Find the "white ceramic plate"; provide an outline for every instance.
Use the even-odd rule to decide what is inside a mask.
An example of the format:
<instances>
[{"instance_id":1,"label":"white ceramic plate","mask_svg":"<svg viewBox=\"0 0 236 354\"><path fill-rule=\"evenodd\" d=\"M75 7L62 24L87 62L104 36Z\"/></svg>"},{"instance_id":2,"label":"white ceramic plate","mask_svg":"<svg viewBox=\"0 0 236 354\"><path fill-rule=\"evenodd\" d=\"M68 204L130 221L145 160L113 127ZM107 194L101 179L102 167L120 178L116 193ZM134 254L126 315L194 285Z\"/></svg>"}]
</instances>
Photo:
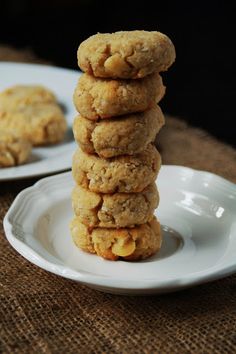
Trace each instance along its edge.
<instances>
[{"instance_id":1,"label":"white ceramic plate","mask_svg":"<svg viewBox=\"0 0 236 354\"><path fill-rule=\"evenodd\" d=\"M58 275L86 284L91 287L100 290L120 294L147 294L168 292L221 278L236 271L236 186L220 177L211 174L177 166L162 166L157 182L161 198L160 206L157 210L157 215L161 223L164 236L163 246L160 253L147 260L141 262L107 261L95 255L88 254L80 250L73 244L68 227L69 222L72 217L70 195L73 184L70 172L42 179L33 186L25 190L19 194L9 210L4 220L4 226L7 238L13 247L28 260L42 268Z\"/></svg>"},{"instance_id":2,"label":"white ceramic plate","mask_svg":"<svg viewBox=\"0 0 236 354\"><path fill-rule=\"evenodd\" d=\"M71 168L71 159L76 145L73 139L73 136L71 128L75 113L72 100L73 92L79 77L82 73L75 71L42 65L25 64L1 62L0 65L0 91L1 91L15 84L41 84L52 90L56 95L60 104L65 108L65 113L68 124L68 131L64 141L59 144L51 146L34 148L31 156L29 160L26 164L15 167L7 168L0 168L0 181L31 177L36 176L50 174L65 170Z\"/></svg>"}]
</instances>

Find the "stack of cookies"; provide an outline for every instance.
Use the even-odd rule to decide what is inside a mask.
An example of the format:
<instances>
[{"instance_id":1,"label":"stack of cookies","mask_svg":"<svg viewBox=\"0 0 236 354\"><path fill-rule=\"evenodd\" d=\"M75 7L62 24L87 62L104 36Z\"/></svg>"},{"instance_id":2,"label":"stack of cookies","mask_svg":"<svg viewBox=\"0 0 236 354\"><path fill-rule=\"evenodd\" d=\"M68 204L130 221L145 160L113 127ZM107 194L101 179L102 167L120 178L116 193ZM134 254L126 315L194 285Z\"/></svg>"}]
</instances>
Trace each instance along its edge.
<instances>
[{"instance_id":1,"label":"stack of cookies","mask_svg":"<svg viewBox=\"0 0 236 354\"><path fill-rule=\"evenodd\" d=\"M76 185L72 193L72 202L75 216L71 223L71 231L73 239L76 245L87 252L95 253L109 260L116 260L120 258L131 261L148 258L160 249L162 240L159 223L153 214L159 202L159 196L155 182L159 170L161 166L161 157L153 144L156 135L164 124L164 117L160 108L157 104L163 96L165 91L159 71L166 71L175 59L175 49L170 39L165 35L159 32L133 31L129 32L118 32L111 34L97 34L84 41L78 49L78 64L84 72L79 81L74 94L74 104L80 115L75 118L73 129L75 138L80 147L74 155L72 170Z\"/></svg>"}]
</instances>

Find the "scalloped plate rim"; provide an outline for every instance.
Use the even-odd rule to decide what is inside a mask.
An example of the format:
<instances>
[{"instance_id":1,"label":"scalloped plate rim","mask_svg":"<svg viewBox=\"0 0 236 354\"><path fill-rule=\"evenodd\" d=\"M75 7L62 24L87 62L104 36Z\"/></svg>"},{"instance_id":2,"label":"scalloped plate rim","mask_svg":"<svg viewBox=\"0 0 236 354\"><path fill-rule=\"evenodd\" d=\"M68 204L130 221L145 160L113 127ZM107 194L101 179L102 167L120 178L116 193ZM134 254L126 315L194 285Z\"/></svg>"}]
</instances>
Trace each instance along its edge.
<instances>
[{"instance_id":1,"label":"scalloped plate rim","mask_svg":"<svg viewBox=\"0 0 236 354\"><path fill-rule=\"evenodd\" d=\"M19 201L23 198L31 191L39 188L50 180L71 176L71 172L67 172L44 178L40 180L33 185L20 192L15 199L4 218L3 224L7 239L14 249L30 262L45 270L68 279L74 280L94 288L98 288L104 291L117 293L125 291L137 292L158 293L173 291L223 278L236 272L236 261L231 263L227 264L222 268L218 265L217 267L211 267L208 271L204 270L193 274L189 274L178 278L174 277L163 281L149 279L132 282L128 279L112 279L107 276L99 275L95 273L91 275L85 271L78 271L62 265L56 264L45 259L29 246L15 237L12 231L13 224L9 220L17 208ZM213 173L194 169L188 167L176 165L163 165L162 168L166 169L176 169L180 172L181 170L187 172L194 172L192 176L187 176L191 179L194 174L202 175L201 178L208 177L213 178L228 188L236 194L236 185L220 176Z\"/></svg>"}]
</instances>

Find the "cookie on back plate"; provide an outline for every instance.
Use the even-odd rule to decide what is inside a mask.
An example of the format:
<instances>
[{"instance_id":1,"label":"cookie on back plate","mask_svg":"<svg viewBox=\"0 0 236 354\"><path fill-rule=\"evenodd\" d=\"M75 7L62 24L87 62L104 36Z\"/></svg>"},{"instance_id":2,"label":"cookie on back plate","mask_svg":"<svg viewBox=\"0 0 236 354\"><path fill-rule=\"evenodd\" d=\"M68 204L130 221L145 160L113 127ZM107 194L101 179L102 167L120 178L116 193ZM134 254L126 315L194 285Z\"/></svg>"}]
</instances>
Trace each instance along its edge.
<instances>
[{"instance_id":1,"label":"cookie on back plate","mask_svg":"<svg viewBox=\"0 0 236 354\"><path fill-rule=\"evenodd\" d=\"M11 110L11 111L20 110L26 107L33 104L48 103L56 103L56 98L54 94L49 90L43 86L35 85L17 85L10 87L0 93L0 111Z\"/></svg>"},{"instance_id":2,"label":"cookie on back plate","mask_svg":"<svg viewBox=\"0 0 236 354\"><path fill-rule=\"evenodd\" d=\"M25 107L21 110L0 112L0 130L4 129L5 130L14 130L15 134L28 140L34 145L41 145L53 143L57 143L63 139L67 128L66 120L59 106L49 103L43 103L39 104L31 105Z\"/></svg>"},{"instance_id":3,"label":"cookie on back plate","mask_svg":"<svg viewBox=\"0 0 236 354\"><path fill-rule=\"evenodd\" d=\"M67 127L66 119L53 93L44 87L31 85L17 85L7 89L0 93L0 130L13 131L18 136L28 140L34 145L42 145L60 142L64 137Z\"/></svg>"},{"instance_id":4,"label":"cookie on back plate","mask_svg":"<svg viewBox=\"0 0 236 354\"><path fill-rule=\"evenodd\" d=\"M22 164L23 163L29 158L31 151L32 147L29 141L23 138L18 137L14 135L15 134L9 131L5 131L1 130L0 133L0 167L9 167Z\"/></svg>"}]
</instances>

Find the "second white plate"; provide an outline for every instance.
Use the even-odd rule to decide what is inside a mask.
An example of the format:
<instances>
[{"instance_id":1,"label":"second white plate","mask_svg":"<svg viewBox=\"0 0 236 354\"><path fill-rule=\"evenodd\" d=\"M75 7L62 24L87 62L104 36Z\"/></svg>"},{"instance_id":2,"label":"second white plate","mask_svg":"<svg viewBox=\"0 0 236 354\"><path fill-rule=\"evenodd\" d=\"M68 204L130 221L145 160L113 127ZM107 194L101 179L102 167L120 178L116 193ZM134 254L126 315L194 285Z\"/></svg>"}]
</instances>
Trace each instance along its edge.
<instances>
[{"instance_id":1,"label":"second white plate","mask_svg":"<svg viewBox=\"0 0 236 354\"><path fill-rule=\"evenodd\" d=\"M88 254L80 250L73 244L69 230L69 222L72 217L71 202L70 197L73 184L71 173L67 173L42 179L33 186L20 193L9 210L4 220L4 226L7 238L14 248L27 259L42 268L56 274L82 283L99 290L120 294L148 294L168 292L221 278L236 271L236 186L220 177L211 174L177 166L162 166L157 182L161 197L161 201L156 213L162 225L164 239L161 251L156 255L142 262L106 261L95 255Z\"/></svg>"},{"instance_id":2,"label":"second white plate","mask_svg":"<svg viewBox=\"0 0 236 354\"><path fill-rule=\"evenodd\" d=\"M72 160L72 155L76 148L76 144L74 141L71 126L76 113L72 100L73 92L79 77L82 73L76 71L43 65L25 64L2 62L0 65L0 91L17 84L36 84L43 85L52 90L56 95L60 104L65 108L65 114L68 125L68 132L63 142L55 145L34 148L31 156L28 162L19 166L8 168L0 168L0 181L17 179L49 174L59 172L71 168Z\"/></svg>"}]
</instances>

